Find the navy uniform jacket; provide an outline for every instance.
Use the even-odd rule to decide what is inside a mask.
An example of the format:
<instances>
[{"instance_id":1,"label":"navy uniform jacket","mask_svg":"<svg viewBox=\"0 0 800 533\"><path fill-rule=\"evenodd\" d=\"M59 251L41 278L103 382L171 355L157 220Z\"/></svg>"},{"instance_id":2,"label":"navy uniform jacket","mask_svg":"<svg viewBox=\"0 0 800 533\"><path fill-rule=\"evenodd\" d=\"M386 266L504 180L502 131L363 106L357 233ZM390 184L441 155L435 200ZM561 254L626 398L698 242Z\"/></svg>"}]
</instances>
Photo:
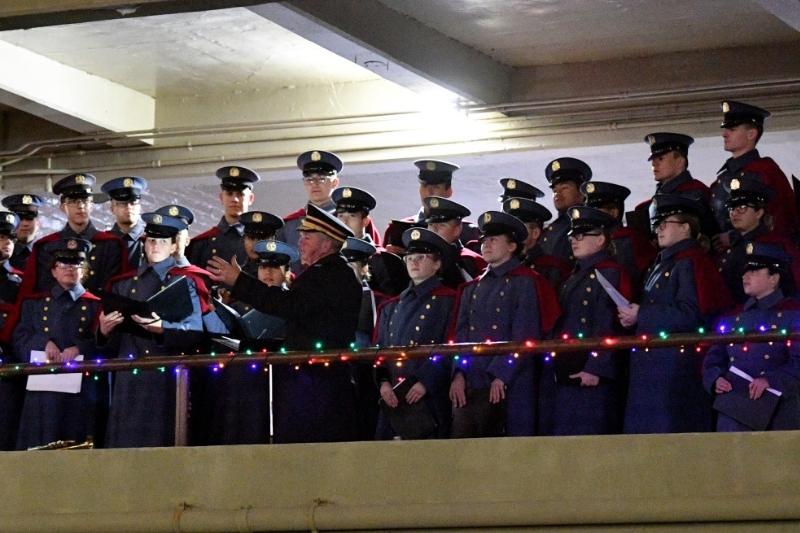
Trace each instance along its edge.
<instances>
[{"instance_id":1,"label":"navy uniform jacket","mask_svg":"<svg viewBox=\"0 0 800 533\"><path fill-rule=\"evenodd\" d=\"M625 433L660 433L706 431L710 430L711 414L710 402L702 387L700 380L701 355L690 349L682 353L678 347L632 351L630 358L630 379L625 420ZM671 333L690 332L706 326L714 314L730 305L730 296L710 257L691 239L686 239L661 251L645 282L636 330L637 334L657 335L661 332Z\"/></svg>"},{"instance_id":2,"label":"navy uniform jacket","mask_svg":"<svg viewBox=\"0 0 800 533\"><path fill-rule=\"evenodd\" d=\"M319 341L323 349L348 347L355 337L362 297L362 288L351 268L340 254L330 254L307 268L296 278L289 290L268 286L245 273L240 274L232 290L233 297L261 311L287 320L286 348L293 350L315 350ZM273 365L275 441L280 442L312 442L352 440L356 435L355 399L349 364L333 363L326 367L322 365L302 365L298 371L288 365Z\"/></svg>"},{"instance_id":3,"label":"navy uniform jacket","mask_svg":"<svg viewBox=\"0 0 800 533\"><path fill-rule=\"evenodd\" d=\"M412 284L398 296L384 303L379 310L375 341L379 346L414 346L422 344L442 344L447 342L454 316L456 291L445 287L435 275L418 285ZM433 357L406 361L400 368L393 361L377 367L376 376L378 383L388 381L393 386L406 379L422 382L426 390L425 400L438 423L437 436L444 437L449 434L450 403L449 399L450 365L448 358ZM385 433L378 438L389 437Z\"/></svg>"},{"instance_id":4,"label":"navy uniform jacket","mask_svg":"<svg viewBox=\"0 0 800 533\"><path fill-rule=\"evenodd\" d=\"M573 266L571 262L551 255L545 254L540 245L538 243L527 251L523 263L532 268L541 275L556 289L568 278L572 270Z\"/></svg>"},{"instance_id":5,"label":"navy uniform jacket","mask_svg":"<svg viewBox=\"0 0 800 533\"><path fill-rule=\"evenodd\" d=\"M174 444L175 396L175 373L171 371L143 370L135 374L131 372L116 372L106 439L106 447L127 447L170 446ZM150 356L178 355L189 352L202 338L201 300L198 291L202 292L206 289L197 285L203 283L199 277L189 276L189 290L194 312L178 323L163 322L164 332L160 334L147 333L144 329L133 327L135 333L123 331L120 327L113 329L108 339L100 339L101 348L107 356L123 358ZM171 257L154 265L144 264L135 271L112 281L111 292L142 302L157 292L174 276L187 273L176 266L175 259Z\"/></svg>"},{"instance_id":6,"label":"navy uniform jacket","mask_svg":"<svg viewBox=\"0 0 800 533\"><path fill-rule=\"evenodd\" d=\"M16 435L22 400L24 392L24 378L13 379L5 378L0 380L0 450L11 450L15 448L16 442ZM11 267L8 261L0 267L0 341L5 351L7 348L6 343L10 340L13 329L16 309L15 304L21 281L20 273Z\"/></svg>"},{"instance_id":7,"label":"navy uniform jacket","mask_svg":"<svg viewBox=\"0 0 800 533\"><path fill-rule=\"evenodd\" d=\"M519 341L541 339L544 332L549 331L557 315L557 304L553 290L541 276L522 264L518 258L512 258L497 268L490 267L477 279L462 286L459 297L455 335L456 342ZM502 380L507 388L507 415L506 432L510 435L533 435L535 428L535 397L534 366L532 356L511 357L507 356L473 357L462 356L453 365L454 371L464 373L468 390L487 389L495 378Z\"/></svg>"},{"instance_id":8,"label":"navy uniform jacket","mask_svg":"<svg viewBox=\"0 0 800 533\"><path fill-rule=\"evenodd\" d=\"M456 289L464 283L472 280L477 277L483 272L487 265L484 259L477 253L463 246L461 242L459 241L450 245L456 249L456 260L450 263L442 272L442 282L449 288Z\"/></svg>"},{"instance_id":9,"label":"navy uniform jacket","mask_svg":"<svg viewBox=\"0 0 800 533\"><path fill-rule=\"evenodd\" d=\"M771 188L775 193L766 207L766 212L772 215L774 231L782 236L791 238L796 235L799 222L798 215L794 194L788 179L775 161L768 157L762 158L758 151L754 149L737 158L729 158L717 173L717 178L711 186L711 206L716 219L723 230L729 230L731 226L727 208L725 204L731 193L722 185L741 171L754 172L760 176L765 186Z\"/></svg>"},{"instance_id":10,"label":"navy uniform jacket","mask_svg":"<svg viewBox=\"0 0 800 533\"><path fill-rule=\"evenodd\" d=\"M784 342L757 343L749 342L745 344L718 344L710 348L704 364L703 383L708 392L715 396L715 380L726 373L730 366L735 366L754 378L763 377L767 379L771 388L777 389L783 393L768 430L787 430L800 429L800 346L794 341L788 348ZM779 289L761 300L752 298L730 315L722 317L717 325L717 331L731 331L742 326L746 332L758 331L761 325L773 330L778 329L794 330L800 320L800 303L792 298L786 298ZM723 414L718 412L717 431L753 431L747 427Z\"/></svg>"},{"instance_id":11,"label":"navy uniform jacket","mask_svg":"<svg viewBox=\"0 0 800 533\"><path fill-rule=\"evenodd\" d=\"M35 241L34 241L27 244L15 243L14 250L9 261L13 267L21 271L25 270L27 264L27 260L31 254Z\"/></svg>"},{"instance_id":12,"label":"navy uniform jacket","mask_svg":"<svg viewBox=\"0 0 800 533\"><path fill-rule=\"evenodd\" d=\"M626 268L627 272L630 274L632 287L638 289L643 276L655 258L657 251L651 242L645 237L631 228L625 227L619 227L613 231L611 236L615 251L614 256L615 260ZM636 294L635 291L632 296Z\"/></svg>"},{"instance_id":13,"label":"navy uniform jacket","mask_svg":"<svg viewBox=\"0 0 800 533\"><path fill-rule=\"evenodd\" d=\"M87 227L81 234L76 233L68 224L60 231L46 236L36 242L25 272L21 289L21 293L25 296L35 293L48 291L56 282L51 274L52 251L61 245L61 238L79 238L91 241L94 246L88 258L88 271L83 282L84 287L91 292L96 292L105 288L107 284L113 277L129 270L126 244L118 236L106 231L98 231L90 221Z\"/></svg>"},{"instance_id":14,"label":"navy uniform jacket","mask_svg":"<svg viewBox=\"0 0 800 533\"><path fill-rule=\"evenodd\" d=\"M13 342L14 358L20 362L28 362L32 350L44 350L48 341L53 341L61 351L74 345L87 361L96 355L94 332L101 301L78 284L69 291L56 284L49 292L35 295L22 301L19 321L14 331ZM102 435L98 434L107 412L107 377L96 380L89 376L83 376L81 392L76 394L42 391L27 391L20 421L17 448L21 450L59 440L75 440L82 443L89 435L101 442Z\"/></svg>"},{"instance_id":15,"label":"navy uniform jacket","mask_svg":"<svg viewBox=\"0 0 800 533\"><path fill-rule=\"evenodd\" d=\"M230 226L223 215L217 226L197 236L193 237L186 250L185 255L189 262L201 268L206 268L208 260L216 255L228 261L235 255L239 264L243 264L248 260L244 247L243 238L244 226L240 221Z\"/></svg>"},{"instance_id":16,"label":"navy uniform jacket","mask_svg":"<svg viewBox=\"0 0 800 533\"><path fill-rule=\"evenodd\" d=\"M126 244L128 251L128 259L130 268L137 269L143 261L144 245L143 240L145 225L141 219L137 224L132 227L129 233L122 232L116 222L109 232L120 237Z\"/></svg>"},{"instance_id":17,"label":"navy uniform jacket","mask_svg":"<svg viewBox=\"0 0 800 533\"><path fill-rule=\"evenodd\" d=\"M736 231L731 232L731 247L724 251L718 258L718 267L734 300L738 304L744 304L749 298L744 292L742 281L745 265L749 259L746 250L748 242L770 243L782 247L788 256L792 258L791 265L791 271L796 284L800 279L800 252L790 240L775 233L767 228L763 223L753 230L743 235Z\"/></svg>"},{"instance_id":18,"label":"navy uniform jacket","mask_svg":"<svg viewBox=\"0 0 800 533\"><path fill-rule=\"evenodd\" d=\"M544 254L555 256L555 257L569 262L571 266L574 262L574 258L567 234L571 226L569 217L566 212L558 214L560 215L545 228L543 234L539 243Z\"/></svg>"},{"instance_id":19,"label":"navy uniform jacket","mask_svg":"<svg viewBox=\"0 0 800 533\"><path fill-rule=\"evenodd\" d=\"M708 204L712 196L708 186L693 177L688 170L685 170L677 176L665 182L657 182L655 190L655 194L672 194L681 193L694 198L706 204ZM649 199L642 202L635 207L635 211L645 220L650 220L650 207L653 199Z\"/></svg>"},{"instance_id":20,"label":"navy uniform jacket","mask_svg":"<svg viewBox=\"0 0 800 533\"><path fill-rule=\"evenodd\" d=\"M562 353L546 361L543 372L543 380L555 379L557 385L553 409L553 433L558 435L603 434L614 431L619 408L614 381L619 377L619 365L612 350L589 353ZM562 313L556 328L556 334L566 334L573 338L581 334L587 338L621 334L617 319L617 307L600 284L595 273L596 268L626 297L630 298L632 289L629 275L623 266L612 260L608 252L602 251L589 257L577 260L575 271L560 288L559 301ZM602 378L597 387L581 387L576 380L557 380L558 376L564 377L583 371ZM550 390L549 384L542 383L543 392Z\"/></svg>"}]
</instances>

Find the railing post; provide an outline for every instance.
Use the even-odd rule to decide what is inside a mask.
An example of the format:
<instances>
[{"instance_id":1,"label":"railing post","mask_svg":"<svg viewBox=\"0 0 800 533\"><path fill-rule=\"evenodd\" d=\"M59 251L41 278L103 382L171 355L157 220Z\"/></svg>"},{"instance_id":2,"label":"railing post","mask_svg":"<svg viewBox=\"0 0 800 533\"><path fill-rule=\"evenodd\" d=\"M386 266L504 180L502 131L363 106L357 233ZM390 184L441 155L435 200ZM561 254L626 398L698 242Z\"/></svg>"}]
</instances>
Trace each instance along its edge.
<instances>
[{"instance_id":1,"label":"railing post","mask_svg":"<svg viewBox=\"0 0 800 533\"><path fill-rule=\"evenodd\" d=\"M189 370L184 366L177 366L174 371L176 375L175 402L175 446L186 446L188 442L188 420Z\"/></svg>"}]
</instances>

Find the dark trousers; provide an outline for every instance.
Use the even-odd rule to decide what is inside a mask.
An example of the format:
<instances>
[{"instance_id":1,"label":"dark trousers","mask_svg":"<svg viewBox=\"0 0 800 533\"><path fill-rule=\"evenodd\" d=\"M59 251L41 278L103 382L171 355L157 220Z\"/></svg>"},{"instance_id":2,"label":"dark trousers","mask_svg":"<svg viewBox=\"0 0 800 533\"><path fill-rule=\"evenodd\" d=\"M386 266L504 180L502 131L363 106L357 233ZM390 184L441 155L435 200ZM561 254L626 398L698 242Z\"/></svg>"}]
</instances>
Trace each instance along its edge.
<instances>
[{"instance_id":1,"label":"dark trousers","mask_svg":"<svg viewBox=\"0 0 800 533\"><path fill-rule=\"evenodd\" d=\"M505 401L495 404L489 403L489 388L482 389L470 390L466 391L466 406L458 408L454 408L451 432L451 438L469 438L502 436L504 431L505 415Z\"/></svg>"}]
</instances>

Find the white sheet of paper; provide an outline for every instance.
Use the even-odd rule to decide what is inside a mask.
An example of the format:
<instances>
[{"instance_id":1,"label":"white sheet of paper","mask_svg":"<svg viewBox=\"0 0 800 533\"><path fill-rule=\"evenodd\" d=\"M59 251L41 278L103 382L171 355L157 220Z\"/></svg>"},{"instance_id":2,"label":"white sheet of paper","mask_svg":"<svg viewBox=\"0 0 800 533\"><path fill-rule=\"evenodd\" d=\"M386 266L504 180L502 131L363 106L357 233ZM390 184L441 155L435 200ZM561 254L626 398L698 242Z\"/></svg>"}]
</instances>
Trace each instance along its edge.
<instances>
[{"instance_id":1,"label":"white sheet of paper","mask_svg":"<svg viewBox=\"0 0 800 533\"><path fill-rule=\"evenodd\" d=\"M595 269L595 273L600 284L615 304L619 307L624 307L626 308L630 306L630 302L617 290L599 270Z\"/></svg>"},{"instance_id":2,"label":"white sheet of paper","mask_svg":"<svg viewBox=\"0 0 800 533\"><path fill-rule=\"evenodd\" d=\"M31 391L45 391L67 393L75 394L80 393L83 374L81 371L75 373L63 374L57 373L49 374L33 375L29 376L27 381L26 390ZM47 359L45 351L31 350L30 362L34 363L36 362L45 363ZM74 361L83 361L83 355L78 355Z\"/></svg>"}]
</instances>

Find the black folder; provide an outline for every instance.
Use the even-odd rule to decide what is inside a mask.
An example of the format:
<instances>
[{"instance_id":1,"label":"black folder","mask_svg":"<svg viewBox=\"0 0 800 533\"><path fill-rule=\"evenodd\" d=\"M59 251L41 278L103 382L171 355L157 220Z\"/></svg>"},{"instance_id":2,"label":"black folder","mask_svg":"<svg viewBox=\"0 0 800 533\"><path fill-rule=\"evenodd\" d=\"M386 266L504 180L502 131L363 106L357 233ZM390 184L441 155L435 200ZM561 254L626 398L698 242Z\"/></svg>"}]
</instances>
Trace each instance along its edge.
<instances>
[{"instance_id":1,"label":"black folder","mask_svg":"<svg viewBox=\"0 0 800 533\"><path fill-rule=\"evenodd\" d=\"M561 353L551 359L553 365L554 365L556 381L559 385L573 385L580 386L581 380L577 378L571 378L570 376L578 373L584 370L585 365L587 361L587 357L585 353Z\"/></svg>"},{"instance_id":2,"label":"black folder","mask_svg":"<svg viewBox=\"0 0 800 533\"><path fill-rule=\"evenodd\" d=\"M650 240L652 231L651 226L651 222L649 216L649 211L646 209L637 209L633 211L626 212L625 216L626 218L626 226Z\"/></svg>"},{"instance_id":3,"label":"black folder","mask_svg":"<svg viewBox=\"0 0 800 533\"><path fill-rule=\"evenodd\" d=\"M164 288L144 301L139 301L108 291L98 291L102 301L102 307L105 313L118 311L127 318L136 315L143 317L148 317L154 312L163 320L170 322L178 322L191 315L193 309L188 282L186 276L178 276L170 281Z\"/></svg>"},{"instance_id":4,"label":"black folder","mask_svg":"<svg viewBox=\"0 0 800 533\"><path fill-rule=\"evenodd\" d=\"M714 409L728 416L746 426L756 431L766 430L780 401L780 396L768 390L764 392L758 400L749 399L749 386L752 378L748 379L738 374L748 375L737 369L739 373L730 370L723 377L732 384L733 390L727 393L717 394L713 405Z\"/></svg>"},{"instance_id":5,"label":"black folder","mask_svg":"<svg viewBox=\"0 0 800 533\"><path fill-rule=\"evenodd\" d=\"M241 340L281 339L285 337L285 320L253 309L243 314L238 313L235 309L218 299L214 299L215 311L228 330L229 336Z\"/></svg>"},{"instance_id":6,"label":"black folder","mask_svg":"<svg viewBox=\"0 0 800 533\"><path fill-rule=\"evenodd\" d=\"M404 440L424 439L432 437L437 427L437 423L430 410L424 397L414 404L408 404L404 398L416 381L412 379L406 379L395 386L393 390L398 400L398 405L394 408L388 407L385 403L381 402L384 411L395 434Z\"/></svg>"}]
</instances>

